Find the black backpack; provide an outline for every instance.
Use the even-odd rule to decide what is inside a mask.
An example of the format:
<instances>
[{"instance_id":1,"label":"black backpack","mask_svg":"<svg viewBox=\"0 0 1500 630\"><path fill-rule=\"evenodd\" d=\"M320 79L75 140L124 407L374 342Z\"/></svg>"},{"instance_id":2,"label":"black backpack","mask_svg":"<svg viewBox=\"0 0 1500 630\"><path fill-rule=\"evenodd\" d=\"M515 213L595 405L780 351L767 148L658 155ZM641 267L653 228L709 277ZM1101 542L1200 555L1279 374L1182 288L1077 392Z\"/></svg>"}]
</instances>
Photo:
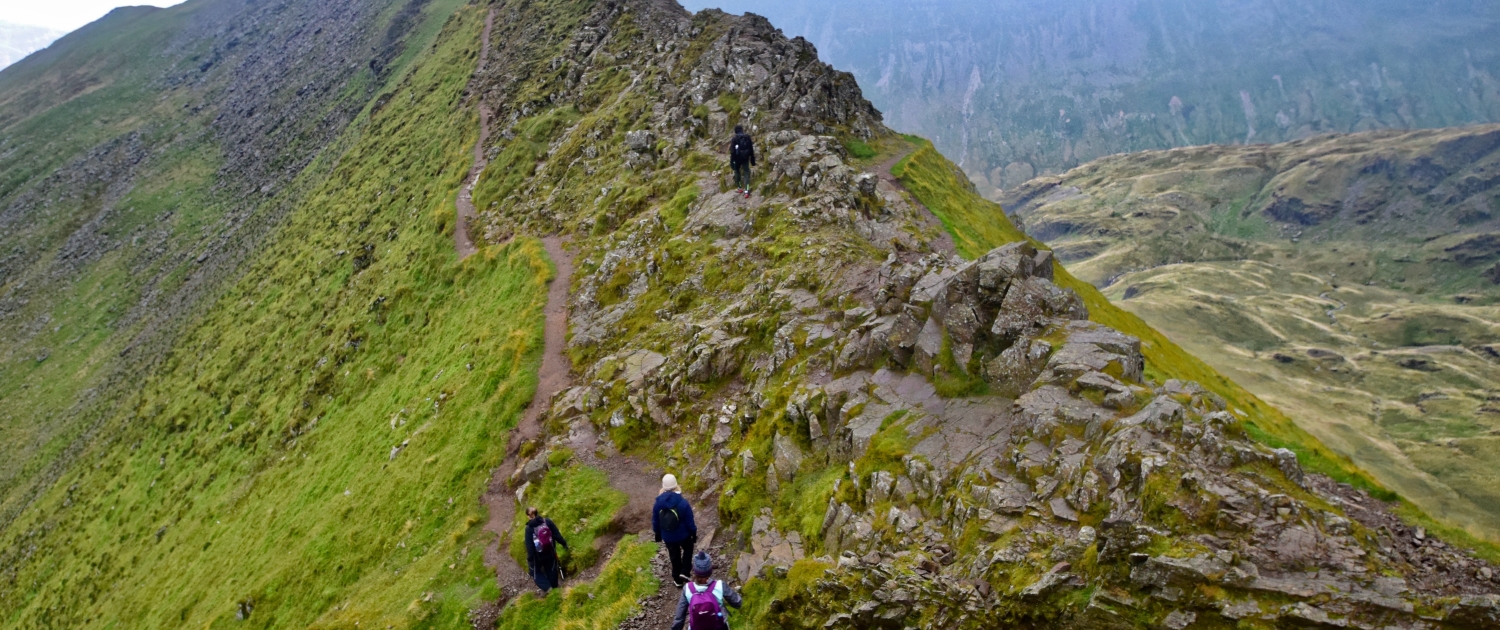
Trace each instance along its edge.
<instances>
[{"instance_id":1,"label":"black backpack","mask_svg":"<svg viewBox=\"0 0 1500 630\"><path fill-rule=\"evenodd\" d=\"M681 524L680 518L676 510L671 508L664 508L658 512L658 520L662 532L674 532L678 530Z\"/></svg>"},{"instance_id":2,"label":"black backpack","mask_svg":"<svg viewBox=\"0 0 1500 630\"><path fill-rule=\"evenodd\" d=\"M732 140L730 151L731 158L737 161L748 161L753 154L753 143L750 137L745 134L736 134Z\"/></svg>"}]
</instances>

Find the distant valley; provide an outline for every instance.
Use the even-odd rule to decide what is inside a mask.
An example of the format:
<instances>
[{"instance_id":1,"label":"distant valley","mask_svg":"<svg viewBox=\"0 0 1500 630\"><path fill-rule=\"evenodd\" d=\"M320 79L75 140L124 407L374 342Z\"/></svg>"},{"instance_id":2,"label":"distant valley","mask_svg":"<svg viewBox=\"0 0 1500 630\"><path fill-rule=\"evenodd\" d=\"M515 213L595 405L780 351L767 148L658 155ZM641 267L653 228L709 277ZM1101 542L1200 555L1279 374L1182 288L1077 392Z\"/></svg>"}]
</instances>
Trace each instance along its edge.
<instances>
[{"instance_id":1,"label":"distant valley","mask_svg":"<svg viewBox=\"0 0 1500 630\"><path fill-rule=\"evenodd\" d=\"M1198 355L1302 422L1325 442L1350 455L1403 495L1493 538L1500 534L1500 475L1494 467L1500 445L1500 125L1461 129L1326 136L1271 146L1190 148L1107 157L1059 176L1034 180L1005 194L1001 204L1023 220L1029 233L1050 243L1070 270Z\"/></svg>"}]
</instances>

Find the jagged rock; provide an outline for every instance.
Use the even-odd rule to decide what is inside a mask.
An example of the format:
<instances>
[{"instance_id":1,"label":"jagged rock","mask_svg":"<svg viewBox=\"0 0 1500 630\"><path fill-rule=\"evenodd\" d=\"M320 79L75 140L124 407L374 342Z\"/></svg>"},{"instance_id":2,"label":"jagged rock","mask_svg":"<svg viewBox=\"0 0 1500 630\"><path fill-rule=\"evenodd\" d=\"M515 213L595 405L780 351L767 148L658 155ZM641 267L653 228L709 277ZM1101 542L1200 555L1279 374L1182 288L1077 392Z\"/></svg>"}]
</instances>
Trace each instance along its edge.
<instances>
[{"instance_id":1,"label":"jagged rock","mask_svg":"<svg viewBox=\"0 0 1500 630\"><path fill-rule=\"evenodd\" d=\"M1245 619L1259 616L1262 611L1259 603L1253 599L1230 602L1221 608L1220 614L1228 619L1235 620Z\"/></svg>"},{"instance_id":2,"label":"jagged rock","mask_svg":"<svg viewBox=\"0 0 1500 630\"><path fill-rule=\"evenodd\" d=\"M1041 377L1042 380L1057 383L1071 382L1090 372L1105 373L1128 383L1137 383L1141 381L1144 369L1144 359L1139 350L1139 340L1111 331L1091 322L1070 322L1066 328L1067 339L1059 349L1051 355Z\"/></svg>"},{"instance_id":3,"label":"jagged rock","mask_svg":"<svg viewBox=\"0 0 1500 630\"><path fill-rule=\"evenodd\" d=\"M1020 594L1023 599L1033 600L1040 599L1067 585L1072 577L1068 572L1072 567L1068 562L1060 563L1044 574L1035 582L1023 589Z\"/></svg>"},{"instance_id":4,"label":"jagged rock","mask_svg":"<svg viewBox=\"0 0 1500 630\"><path fill-rule=\"evenodd\" d=\"M749 449L745 449L739 455L741 464L740 466L742 475L748 477L753 475L757 469L756 460L753 453Z\"/></svg>"},{"instance_id":5,"label":"jagged rock","mask_svg":"<svg viewBox=\"0 0 1500 630\"><path fill-rule=\"evenodd\" d=\"M884 471L875 471L871 476L868 494L869 503L878 503L890 500L892 492L895 486L895 476L888 472Z\"/></svg>"},{"instance_id":6,"label":"jagged rock","mask_svg":"<svg viewBox=\"0 0 1500 630\"><path fill-rule=\"evenodd\" d=\"M1183 630L1193 623L1196 619L1196 612L1178 610L1170 612L1163 620L1163 626L1171 630Z\"/></svg>"},{"instance_id":7,"label":"jagged rock","mask_svg":"<svg viewBox=\"0 0 1500 630\"><path fill-rule=\"evenodd\" d=\"M942 330L935 318L929 318L919 332L913 350L911 365L913 369L922 374L931 375L941 359L940 354L942 349L943 337Z\"/></svg>"},{"instance_id":8,"label":"jagged rock","mask_svg":"<svg viewBox=\"0 0 1500 630\"><path fill-rule=\"evenodd\" d=\"M894 528L896 532L903 534L917 528L919 524L919 520L914 516L893 506L888 512L887 519L888 523Z\"/></svg>"},{"instance_id":9,"label":"jagged rock","mask_svg":"<svg viewBox=\"0 0 1500 630\"><path fill-rule=\"evenodd\" d=\"M791 438L783 434L778 433L773 440L773 465L778 477L783 481L790 480L797 470L801 468L805 455Z\"/></svg>"},{"instance_id":10,"label":"jagged rock","mask_svg":"<svg viewBox=\"0 0 1500 630\"><path fill-rule=\"evenodd\" d=\"M1276 448L1273 452L1277 466L1288 479L1299 485L1304 484L1304 476L1295 453L1288 449L1282 448Z\"/></svg>"},{"instance_id":11,"label":"jagged rock","mask_svg":"<svg viewBox=\"0 0 1500 630\"><path fill-rule=\"evenodd\" d=\"M1048 357L1052 351L1052 345L1045 341L1022 338L985 365L983 375L987 382L994 386L1000 395L1015 397L1029 390L1045 366Z\"/></svg>"},{"instance_id":12,"label":"jagged rock","mask_svg":"<svg viewBox=\"0 0 1500 630\"><path fill-rule=\"evenodd\" d=\"M624 426L646 417L700 418L699 430L725 475L777 493L812 466L837 477L817 536L832 568L800 591L786 593L767 611L767 625L796 617L850 627L990 627L1022 621L1041 627L1209 626L1231 619L1273 624L1275 614L1205 600L1313 603L1338 618L1401 625L1413 620L1403 603L1441 610L1427 591L1386 593L1370 575L1438 565L1412 553L1388 554L1357 533L1381 531L1324 503L1284 496L1266 463L1316 495L1317 475L1302 474L1294 459L1254 444L1220 399L1193 383L1146 384L1140 340L1091 322L1080 296L1053 283L1054 256L1023 241L965 262L938 247L928 218L893 182L860 170L847 156L842 139L881 130L849 78L818 66L809 44L784 42L764 20L705 11L689 18L675 8L629 0L612 6L671 13L671 29L630 31L652 63L681 64L667 73L641 73L646 60L615 58L609 67L632 74L631 90L657 103L634 119L654 136L627 138L625 149L642 155L631 175L654 196L634 205L564 185L587 177L615 147L595 146L621 132L590 116L552 149L569 161L543 166L511 204L495 210L508 221L569 231L582 249L571 345L586 356L617 355L619 372L598 379L593 397L570 393L559 418L608 416ZM722 173L688 166L682 156L715 153L732 99L761 142L764 176L752 200L726 190ZM1084 580L1057 566L1025 589L1019 603L969 586L971 580L1023 567L1029 575L1041 559L1081 561L1091 548L1098 552L1087 604L1061 593ZM756 515L735 568L742 577L780 574L800 552L768 512ZM905 441L900 470L865 460L877 435ZM955 398L938 394L939 385L976 368L989 391ZM564 94L564 103L585 102L590 69L575 84L527 94ZM690 182L701 192L685 209L665 202ZM630 338L640 327L664 360L641 354ZM1454 575L1483 575L1453 558ZM581 201L581 218L559 210Z\"/></svg>"},{"instance_id":13,"label":"jagged rock","mask_svg":"<svg viewBox=\"0 0 1500 630\"><path fill-rule=\"evenodd\" d=\"M645 381L655 373L666 361L666 357L658 353L647 350L638 350L627 355L622 359L620 377L631 390L639 390L645 385Z\"/></svg>"},{"instance_id":14,"label":"jagged rock","mask_svg":"<svg viewBox=\"0 0 1500 630\"><path fill-rule=\"evenodd\" d=\"M1465 626L1473 628L1493 628L1500 627L1500 595L1490 594L1465 596L1448 610L1447 621L1461 627Z\"/></svg>"},{"instance_id":15,"label":"jagged rock","mask_svg":"<svg viewBox=\"0 0 1500 630\"><path fill-rule=\"evenodd\" d=\"M511 478L510 485L514 487L526 483L538 482L546 475L549 465L545 452L530 459L517 469Z\"/></svg>"},{"instance_id":16,"label":"jagged rock","mask_svg":"<svg viewBox=\"0 0 1500 630\"><path fill-rule=\"evenodd\" d=\"M638 153L646 153L652 151L655 140L655 136L650 130L638 130L625 133L625 143L627 148Z\"/></svg>"}]
</instances>

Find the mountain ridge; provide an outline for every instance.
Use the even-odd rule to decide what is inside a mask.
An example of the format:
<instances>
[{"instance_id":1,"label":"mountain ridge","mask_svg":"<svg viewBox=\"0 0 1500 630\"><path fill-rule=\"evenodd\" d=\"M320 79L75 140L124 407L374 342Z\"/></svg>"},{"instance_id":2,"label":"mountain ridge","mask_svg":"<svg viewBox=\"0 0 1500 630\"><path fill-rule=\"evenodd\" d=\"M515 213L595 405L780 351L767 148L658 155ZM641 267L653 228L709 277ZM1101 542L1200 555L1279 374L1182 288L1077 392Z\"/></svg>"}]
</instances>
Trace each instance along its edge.
<instances>
[{"instance_id":1,"label":"mountain ridge","mask_svg":"<svg viewBox=\"0 0 1500 630\"><path fill-rule=\"evenodd\" d=\"M200 40L133 38L145 49L168 42L179 52L128 69L164 83L132 86L129 74L9 126L19 150L0 155L9 182L7 246L36 241L21 230L55 208L46 251L81 252L43 260L75 275L76 299L55 307L7 271L5 395L42 415L90 395L114 406L55 480L14 475L40 489L6 526L0 604L16 626L198 625L459 627L502 597L485 549L521 523L486 523L482 497L496 468L522 501L539 502L584 545L568 561L599 576L546 599L524 594L496 613L501 628L623 624L663 586L643 531L629 531L628 504L596 463L621 452L678 475L689 492L718 498L716 543L750 598L751 625L850 627L1014 623L1042 627L1321 623L1482 627L1500 614L1488 562L1396 520L1376 487L1268 408L1072 278L928 143L891 133L850 75L823 65L807 40L785 38L768 21L646 0L257 5L219 0L146 16L222 29ZM204 291L182 295L181 328L125 354L155 356L118 395L46 389L128 346L113 326L114 292L155 277L120 261L145 250L182 262L146 286L167 293L194 276ZM568 235L576 248L566 352L578 380L541 410L541 434L520 444L513 474L504 447L537 387L552 266L538 236ZM719 140L738 122L761 138L763 169L749 198L730 190ZM472 256L459 257L457 204L481 137ZM150 230L110 222L115 206L160 223L182 214L196 221L142 249ZM97 204L26 205L72 176L99 188ZM261 55L328 34L348 64ZM129 152L140 143L203 139L179 152ZM83 115L99 124L52 137L46 124ZM49 146L79 148L40 166L20 160ZM134 88L110 110L91 96ZM137 105L162 116L142 124L122 114ZM496 27L488 50L477 46L491 11ZM165 86L183 90L164 102L144 97ZM232 66L245 74L227 85L211 81ZM217 259L222 277L188 271ZM1087 319L1091 316L1142 333L1136 338ZM6 414L8 436L32 426ZM213 194L254 205L218 207ZM1204 386L1171 377L1201 373Z\"/></svg>"}]
</instances>

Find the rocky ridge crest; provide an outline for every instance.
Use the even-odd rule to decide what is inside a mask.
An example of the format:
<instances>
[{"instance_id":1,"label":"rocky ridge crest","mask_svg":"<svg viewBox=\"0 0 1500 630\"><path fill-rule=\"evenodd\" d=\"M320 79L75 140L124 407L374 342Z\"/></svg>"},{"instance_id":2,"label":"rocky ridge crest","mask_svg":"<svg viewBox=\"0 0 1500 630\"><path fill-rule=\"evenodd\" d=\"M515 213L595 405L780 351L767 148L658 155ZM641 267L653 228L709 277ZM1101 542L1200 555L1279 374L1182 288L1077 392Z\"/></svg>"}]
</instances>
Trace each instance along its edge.
<instances>
[{"instance_id":1,"label":"rocky ridge crest","mask_svg":"<svg viewBox=\"0 0 1500 630\"><path fill-rule=\"evenodd\" d=\"M1218 626L1485 627L1500 619L1492 567L1407 529L1365 495L1302 471L1292 451L1270 449L1251 440L1232 409L1194 383L1150 381L1138 340L1092 322L1079 296L1054 284L1052 253L1016 242L966 262L945 247L927 211L900 185L849 154L851 140L899 145L849 77L820 63L809 43L787 39L761 18L706 11L692 16L669 2L632 0L597 3L581 18L530 3L502 2L497 74L482 81L482 102L502 124L476 195L487 240L548 229L570 235L580 255L572 296L569 350L580 385L560 393L546 413L547 432L516 480L545 474L549 454L598 429L625 450L647 451L697 495L714 498L738 548L736 577L787 583L764 621L782 627L989 627L1003 623L1064 627ZM725 130L737 122L748 124L762 141L761 183L748 201L731 190L719 162ZM506 170L528 156L537 164L518 181Z\"/></svg>"}]
</instances>

